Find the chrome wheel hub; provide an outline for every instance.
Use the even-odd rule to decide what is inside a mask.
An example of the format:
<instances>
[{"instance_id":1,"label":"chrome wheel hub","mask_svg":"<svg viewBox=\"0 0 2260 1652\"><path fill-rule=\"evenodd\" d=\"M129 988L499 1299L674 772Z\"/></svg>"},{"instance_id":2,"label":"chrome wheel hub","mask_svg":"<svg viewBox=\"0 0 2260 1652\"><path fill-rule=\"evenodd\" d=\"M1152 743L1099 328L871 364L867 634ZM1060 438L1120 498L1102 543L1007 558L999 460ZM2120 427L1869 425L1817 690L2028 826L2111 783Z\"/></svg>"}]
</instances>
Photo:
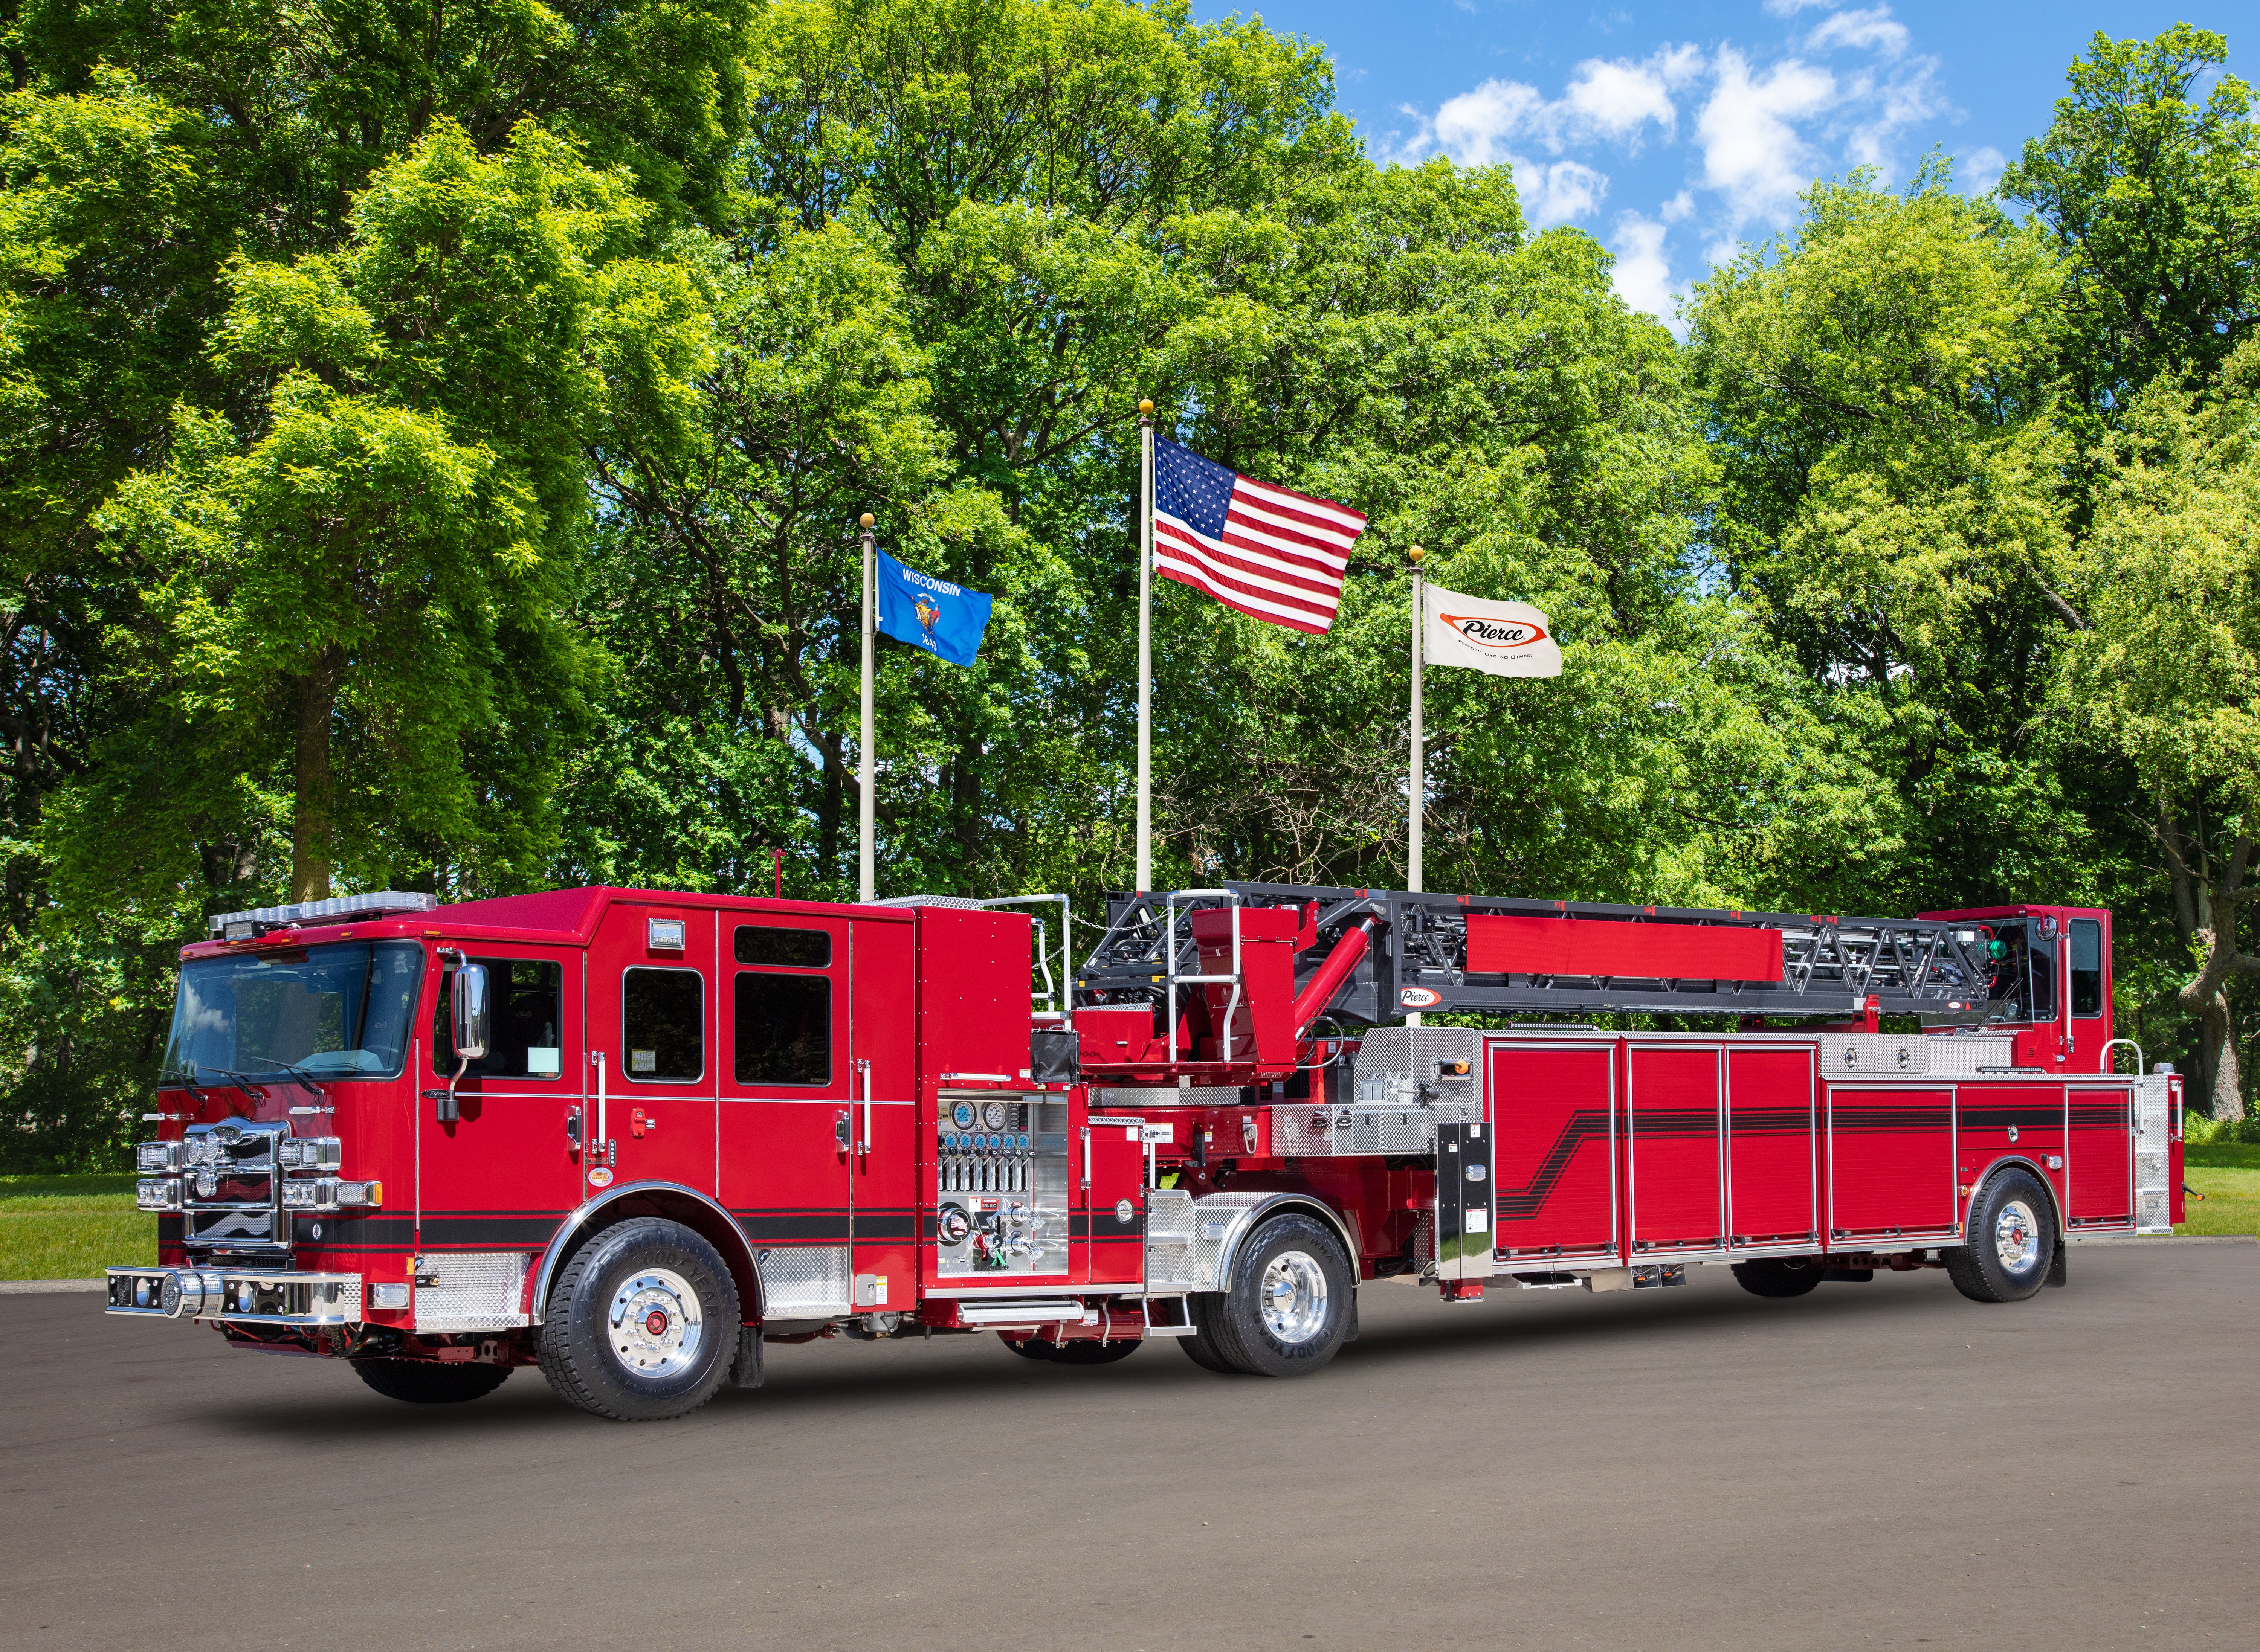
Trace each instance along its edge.
<instances>
[{"instance_id":1,"label":"chrome wheel hub","mask_svg":"<svg viewBox=\"0 0 2260 1652\"><path fill-rule=\"evenodd\" d=\"M2036 1262L2040 1249L2040 1227L2034 1212L2024 1201L2013 1199L2004 1205L1996 1220L1993 1235L1997 1255L2003 1266L2012 1272L2024 1272Z\"/></svg>"},{"instance_id":2,"label":"chrome wheel hub","mask_svg":"<svg viewBox=\"0 0 2260 1652\"><path fill-rule=\"evenodd\" d=\"M704 1329L698 1295L686 1280L669 1269L656 1268L640 1270L625 1280L617 1290L607 1313L607 1341L624 1369L638 1376L658 1377L676 1376L693 1364L702 1343Z\"/></svg>"},{"instance_id":3,"label":"chrome wheel hub","mask_svg":"<svg viewBox=\"0 0 2260 1652\"><path fill-rule=\"evenodd\" d=\"M1297 1249L1282 1253L1267 1265L1258 1291L1260 1310L1268 1331L1279 1341L1291 1346L1306 1342L1321 1333L1327 1319L1327 1288L1324 1269L1315 1257Z\"/></svg>"}]
</instances>

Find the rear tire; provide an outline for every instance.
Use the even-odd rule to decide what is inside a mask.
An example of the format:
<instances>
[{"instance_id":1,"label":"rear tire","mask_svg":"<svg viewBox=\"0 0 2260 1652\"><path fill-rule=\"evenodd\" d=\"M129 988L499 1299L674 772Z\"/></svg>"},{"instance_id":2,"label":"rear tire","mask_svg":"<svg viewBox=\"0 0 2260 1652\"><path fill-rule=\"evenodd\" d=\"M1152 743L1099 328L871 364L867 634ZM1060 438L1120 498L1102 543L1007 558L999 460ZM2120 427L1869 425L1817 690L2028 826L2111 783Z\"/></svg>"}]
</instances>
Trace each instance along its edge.
<instances>
[{"instance_id":1,"label":"rear tire","mask_svg":"<svg viewBox=\"0 0 2260 1652\"><path fill-rule=\"evenodd\" d=\"M1203 1293L1187 1297L1188 1315L1196 1328L1192 1335L1177 1340L1184 1353L1198 1365L1217 1374L1233 1376L1244 1374L1226 1358L1217 1345L1213 1334L1209 1327L1206 1305L1218 1299L1210 1294Z\"/></svg>"},{"instance_id":2,"label":"rear tire","mask_svg":"<svg viewBox=\"0 0 2260 1652\"><path fill-rule=\"evenodd\" d=\"M2046 1188L2028 1171L2013 1168L1989 1178L1970 1206L1966 1244L1945 1251L1946 1269L1956 1288L1973 1301L1992 1304L2025 1299L2042 1288L2053 1266L2059 1241L2055 1229L2054 1204Z\"/></svg>"},{"instance_id":3,"label":"rear tire","mask_svg":"<svg viewBox=\"0 0 2260 1652\"><path fill-rule=\"evenodd\" d=\"M366 1356L348 1362L361 1379L375 1392L393 1400L421 1405L462 1403L481 1398L497 1390L511 1375L511 1367L468 1362L454 1363Z\"/></svg>"},{"instance_id":4,"label":"rear tire","mask_svg":"<svg viewBox=\"0 0 2260 1652\"><path fill-rule=\"evenodd\" d=\"M1813 1291L1824 1280L1825 1264L1820 1257L1759 1259L1732 1264L1731 1270L1738 1284L1753 1294L1770 1298L1798 1298Z\"/></svg>"},{"instance_id":5,"label":"rear tire","mask_svg":"<svg viewBox=\"0 0 2260 1652\"><path fill-rule=\"evenodd\" d=\"M539 1347L541 1371L561 1398L595 1414L619 1420L660 1420L685 1415L710 1399L730 1373L737 1348L740 1316L738 1292L725 1262L711 1244L690 1228L664 1219L639 1217L600 1232L568 1262L549 1296Z\"/></svg>"},{"instance_id":6,"label":"rear tire","mask_svg":"<svg viewBox=\"0 0 2260 1652\"><path fill-rule=\"evenodd\" d=\"M1288 1213L1266 1221L1251 1234L1234 1259L1227 1290L1212 1299L1204 1322L1219 1354L1236 1370L1253 1375L1277 1377L1305 1375L1320 1368L1338 1352L1348 1331L1354 1279L1336 1235L1311 1217Z\"/></svg>"}]
</instances>

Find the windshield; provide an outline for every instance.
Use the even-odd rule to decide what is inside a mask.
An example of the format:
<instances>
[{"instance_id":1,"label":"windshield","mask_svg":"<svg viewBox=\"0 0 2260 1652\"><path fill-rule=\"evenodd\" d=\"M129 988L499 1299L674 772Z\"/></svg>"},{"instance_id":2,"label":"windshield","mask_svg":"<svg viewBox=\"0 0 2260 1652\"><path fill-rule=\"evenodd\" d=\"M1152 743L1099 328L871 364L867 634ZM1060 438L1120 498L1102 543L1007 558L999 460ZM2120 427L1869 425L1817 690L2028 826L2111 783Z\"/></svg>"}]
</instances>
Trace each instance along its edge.
<instances>
[{"instance_id":1,"label":"windshield","mask_svg":"<svg viewBox=\"0 0 2260 1652\"><path fill-rule=\"evenodd\" d=\"M192 1082L222 1074L265 1082L287 1077L292 1070L311 1078L394 1076L400 1072L424 963L423 948L414 942L337 944L200 959L183 965L164 1064L166 1079Z\"/></svg>"}]
</instances>

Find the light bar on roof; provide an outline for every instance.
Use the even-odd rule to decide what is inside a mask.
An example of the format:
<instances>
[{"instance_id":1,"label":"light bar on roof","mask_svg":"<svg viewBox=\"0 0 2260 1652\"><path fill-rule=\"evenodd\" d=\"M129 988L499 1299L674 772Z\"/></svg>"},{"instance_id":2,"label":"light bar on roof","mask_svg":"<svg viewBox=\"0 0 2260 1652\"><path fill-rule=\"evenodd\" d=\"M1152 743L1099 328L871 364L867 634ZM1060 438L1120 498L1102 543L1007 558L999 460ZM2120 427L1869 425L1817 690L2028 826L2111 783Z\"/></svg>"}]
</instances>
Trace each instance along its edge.
<instances>
[{"instance_id":1,"label":"light bar on roof","mask_svg":"<svg viewBox=\"0 0 2260 1652\"><path fill-rule=\"evenodd\" d=\"M416 913L433 910L439 903L435 894L387 890L217 915L208 921L211 935L229 940L250 939L271 928L354 919Z\"/></svg>"}]
</instances>

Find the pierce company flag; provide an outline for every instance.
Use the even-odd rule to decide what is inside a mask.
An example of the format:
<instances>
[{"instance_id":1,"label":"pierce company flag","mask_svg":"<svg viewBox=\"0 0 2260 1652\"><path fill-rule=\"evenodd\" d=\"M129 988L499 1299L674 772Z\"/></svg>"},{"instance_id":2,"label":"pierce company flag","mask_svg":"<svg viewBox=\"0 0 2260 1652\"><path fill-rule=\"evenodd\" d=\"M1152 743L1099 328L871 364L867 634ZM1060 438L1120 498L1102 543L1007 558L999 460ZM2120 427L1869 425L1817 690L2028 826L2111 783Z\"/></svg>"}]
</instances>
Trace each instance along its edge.
<instances>
[{"instance_id":1,"label":"pierce company flag","mask_svg":"<svg viewBox=\"0 0 2260 1652\"><path fill-rule=\"evenodd\" d=\"M1423 654L1427 663L1472 669L1498 676L1549 677L1561 675L1561 654L1546 615L1528 604L1475 598L1428 583L1424 591L1425 628Z\"/></svg>"},{"instance_id":2,"label":"pierce company flag","mask_svg":"<svg viewBox=\"0 0 2260 1652\"><path fill-rule=\"evenodd\" d=\"M1252 480L1158 436L1154 440L1154 547L1155 573L1188 584L1254 618L1314 633L1327 632L1336 614L1349 550L1366 526L1366 517L1335 503Z\"/></svg>"},{"instance_id":3,"label":"pierce company flag","mask_svg":"<svg viewBox=\"0 0 2260 1652\"><path fill-rule=\"evenodd\" d=\"M876 629L962 666L972 666L991 615L991 597L918 572L883 552L875 553L878 602Z\"/></svg>"}]
</instances>

